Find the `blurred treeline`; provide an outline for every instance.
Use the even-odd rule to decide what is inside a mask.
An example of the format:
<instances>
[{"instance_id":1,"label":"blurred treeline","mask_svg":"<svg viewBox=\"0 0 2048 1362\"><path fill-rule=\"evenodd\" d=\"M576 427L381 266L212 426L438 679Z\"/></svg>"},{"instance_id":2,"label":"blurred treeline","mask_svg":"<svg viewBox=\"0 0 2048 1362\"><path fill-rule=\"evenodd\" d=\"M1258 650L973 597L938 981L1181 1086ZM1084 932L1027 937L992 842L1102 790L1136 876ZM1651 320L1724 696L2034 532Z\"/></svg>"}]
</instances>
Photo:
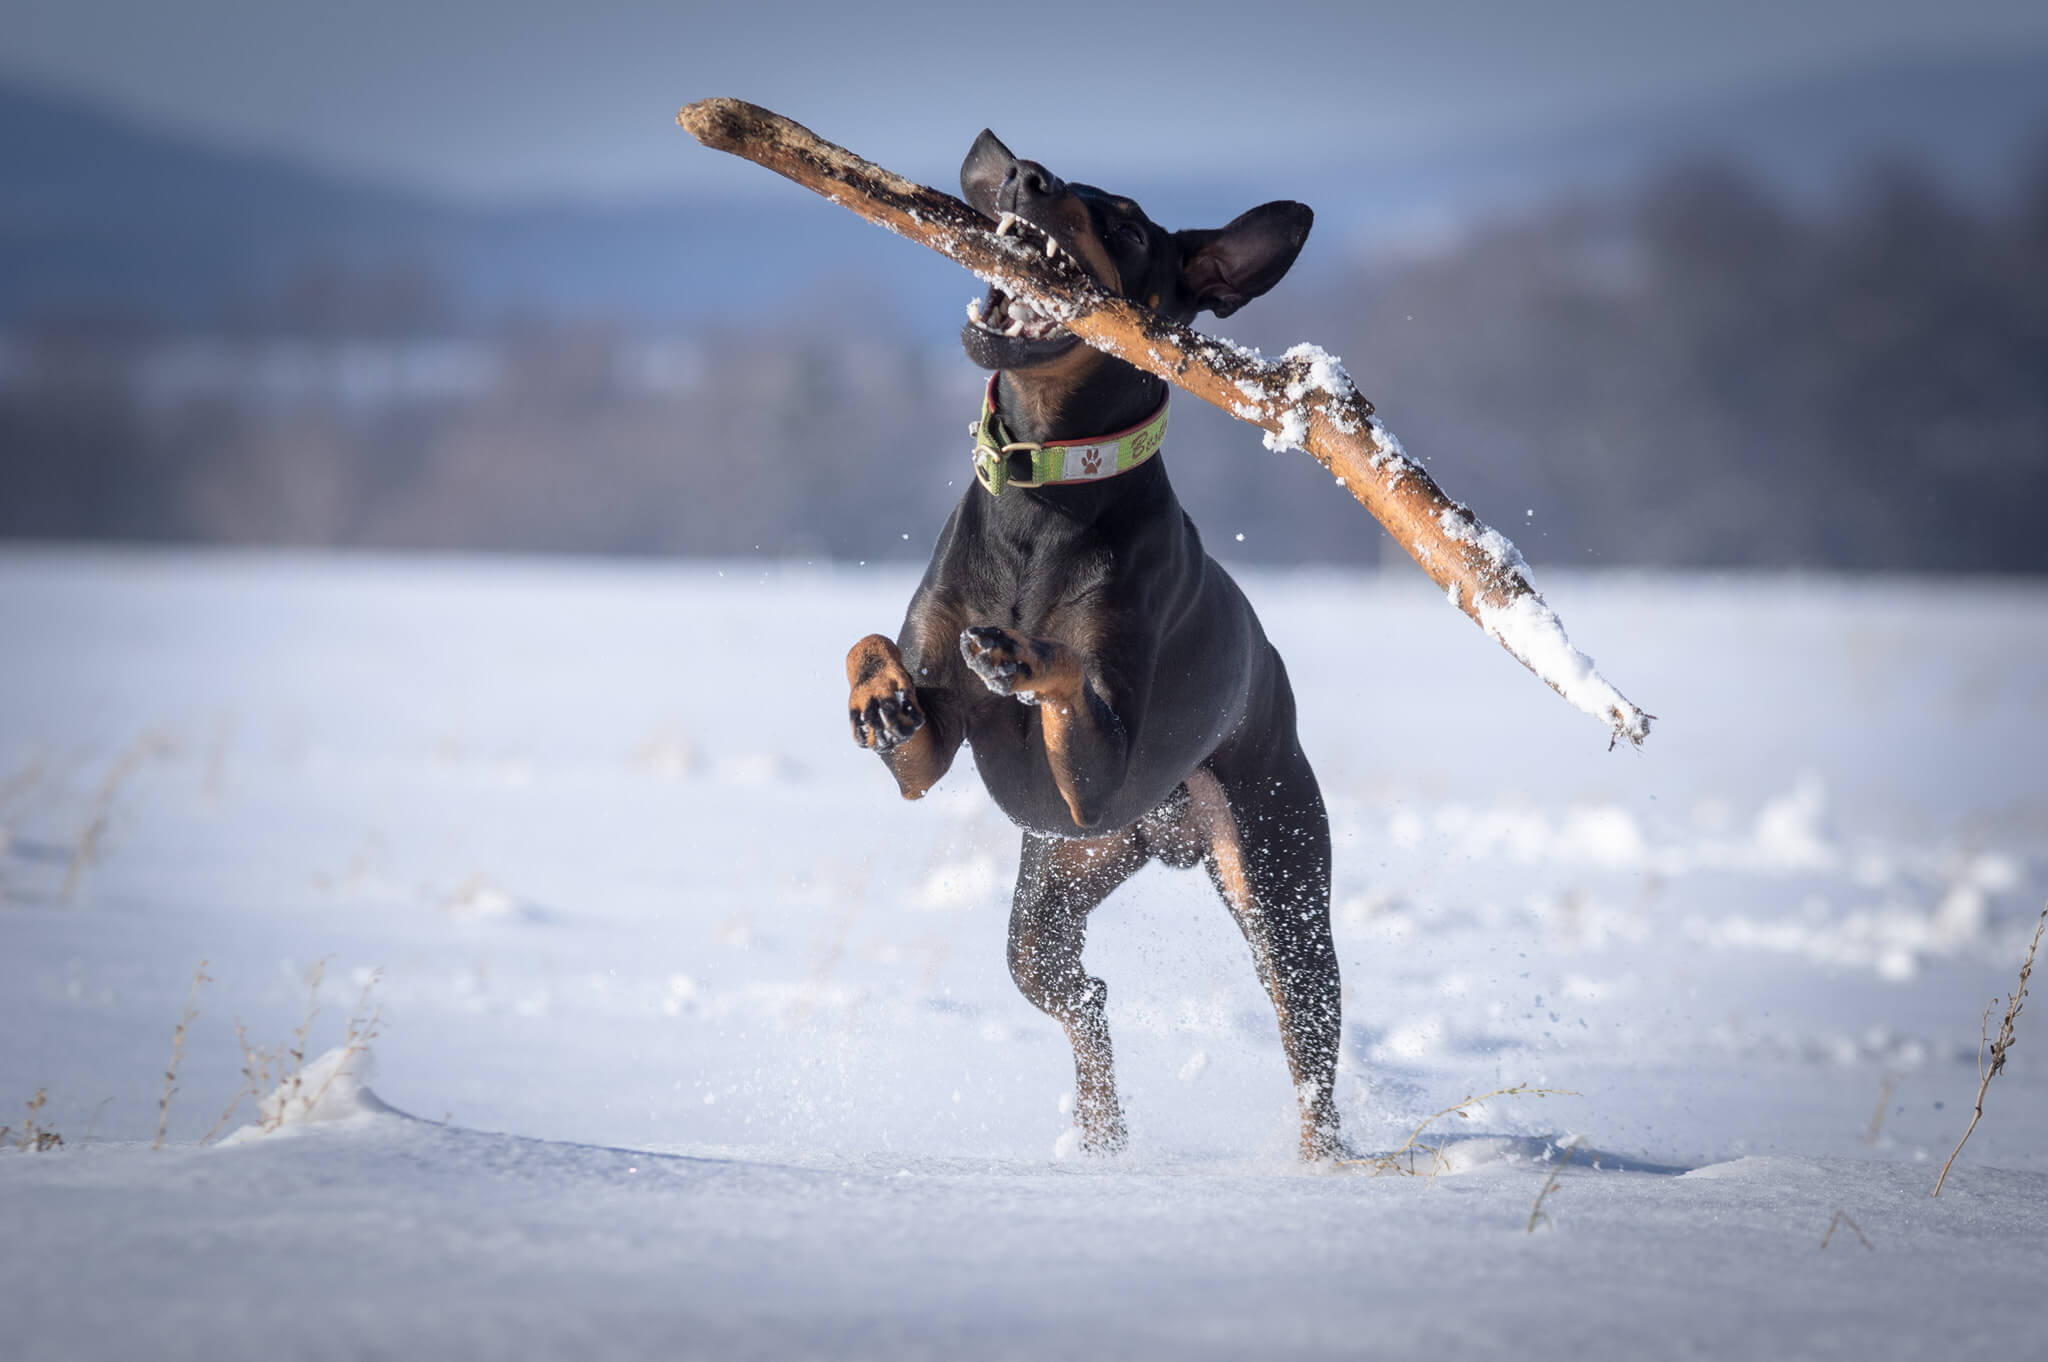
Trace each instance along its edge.
<instances>
[{"instance_id":1,"label":"blurred treeline","mask_svg":"<svg viewBox=\"0 0 2048 1362\"><path fill-rule=\"evenodd\" d=\"M1995 202L1962 199L1914 164L1878 166L1825 208L1799 207L1736 165L1698 163L1616 191L1578 195L1405 252L1384 251L1292 279L1229 326L1269 349L1307 338L1340 355L1406 446L1539 563L2048 572L2048 187L2048 146ZM170 328L111 313L42 316L0 336L0 536L863 559L922 556L967 473L965 437L980 381L952 346L864 329L840 302L788 323L653 333L621 323L461 322L423 269L314 265L206 329ZM1382 536L1303 454L1267 454L1251 429L1188 400L1178 405L1168 447L1173 479L1212 543L1239 561L1353 562L1377 558Z\"/></svg>"}]
</instances>

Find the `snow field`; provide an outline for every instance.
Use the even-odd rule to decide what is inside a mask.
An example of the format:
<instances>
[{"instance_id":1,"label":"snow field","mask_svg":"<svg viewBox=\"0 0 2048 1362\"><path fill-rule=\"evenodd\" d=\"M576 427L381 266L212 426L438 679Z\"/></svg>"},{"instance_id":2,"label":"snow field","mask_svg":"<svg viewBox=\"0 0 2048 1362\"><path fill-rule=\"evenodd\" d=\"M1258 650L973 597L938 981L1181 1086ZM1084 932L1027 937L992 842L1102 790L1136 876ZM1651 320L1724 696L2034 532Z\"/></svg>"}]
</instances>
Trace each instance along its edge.
<instances>
[{"instance_id":1,"label":"snow field","mask_svg":"<svg viewBox=\"0 0 2048 1362\"><path fill-rule=\"evenodd\" d=\"M1411 574L1244 577L1289 666L1336 835L1336 928L1348 993L1343 1113L1362 1148L1393 1149L1432 1111L1522 1081L1578 1095L1497 1100L1444 1123L1456 1171L1434 1180L1308 1174L1292 1165L1293 1095L1242 942L1200 876L1149 869L1096 915L1087 959L1106 981L1134 1148L1111 1165L1053 1158L1072 1070L1064 1037L1014 993L1001 954L1016 835L987 804L967 756L927 800L907 805L846 735L839 660L852 637L895 625L913 582L903 572L13 551L0 570L0 1124L39 1088L62 1151L0 1156L1 1310L25 1357L253 1355L286 1331L320 1357L487 1347L514 1356L1038 1355L1081 1339L1145 1356L1455 1346L1488 1354L1924 1356L1933 1345L2026 1351L2048 1227L2048 1047L2032 1011L1942 1200L1925 1195L1969 1113L1980 1010L2012 982L2048 880L2048 590L2021 583L1543 576L1548 600L1618 686L1661 718L1643 752L1617 751ZM288 1041L306 1016L310 966L326 961L306 1060L328 1049L374 969L376 1076L340 1086L344 1119L198 1148L242 1082L235 1019L258 1046ZM172 1034L198 961L208 960L160 1154L150 1154ZM1569 1137L1603 1154L1568 1165L1531 1235L1529 1207Z\"/></svg>"}]
</instances>

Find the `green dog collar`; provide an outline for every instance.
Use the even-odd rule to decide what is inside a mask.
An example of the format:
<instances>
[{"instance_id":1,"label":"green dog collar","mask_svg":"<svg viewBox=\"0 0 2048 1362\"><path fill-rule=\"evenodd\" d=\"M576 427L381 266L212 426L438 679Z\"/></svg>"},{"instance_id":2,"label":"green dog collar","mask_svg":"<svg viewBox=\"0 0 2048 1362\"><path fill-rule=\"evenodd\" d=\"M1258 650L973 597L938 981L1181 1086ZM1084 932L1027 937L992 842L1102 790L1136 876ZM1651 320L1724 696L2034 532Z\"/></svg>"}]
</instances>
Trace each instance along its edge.
<instances>
[{"instance_id":1,"label":"green dog collar","mask_svg":"<svg viewBox=\"0 0 2048 1362\"><path fill-rule=\"evenodd\" d=\"M969 428L975 440L973 459L976 478L991 495L999 495L1008 487L1035 487L1099 481L1133 469L1157 453L1163 442L1169 403L1164 397L1157 411L1147 420L1124 431L1089 440L1036 443L1011 440L995 407L996 379L991 377L984 399L983 416ZM1029 456L1028 476L1020 476L1023 458Z\"/></svg>"}]
</instances>

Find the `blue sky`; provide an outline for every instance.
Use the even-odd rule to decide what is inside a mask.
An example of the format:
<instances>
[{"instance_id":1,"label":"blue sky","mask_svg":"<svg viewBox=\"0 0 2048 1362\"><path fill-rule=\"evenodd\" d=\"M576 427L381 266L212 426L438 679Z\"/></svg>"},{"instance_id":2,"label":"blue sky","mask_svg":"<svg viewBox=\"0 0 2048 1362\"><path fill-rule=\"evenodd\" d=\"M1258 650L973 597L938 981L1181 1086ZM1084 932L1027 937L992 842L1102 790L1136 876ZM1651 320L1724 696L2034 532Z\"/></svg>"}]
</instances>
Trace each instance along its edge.
<instances>
[{"instance_id":1,"label":"blue sky","mask_svg":"<svg viewBox=\"0 0 2048 1362\"><path fill-rule=\"evenodd\" d=\"M346 5L265 0L8 0L0 74L109 101L168 128L464 195L635 195L748 182L744 168L692 152L669 119L681 102L718 93L765 103L915 177L947 184L968 137L986 123L1046 160L1161 170L1258 162L1283 167L1340 152L1382 155L1533 131L1839 67L1921 56L2048 48L2048 6L2037 0L1724 0L1711 4L1560 0L1549 3L1184 3L1153 8L1043 0L1012 4L700 4L629 0L358 0Z\"/></svg>"}]
</instances>

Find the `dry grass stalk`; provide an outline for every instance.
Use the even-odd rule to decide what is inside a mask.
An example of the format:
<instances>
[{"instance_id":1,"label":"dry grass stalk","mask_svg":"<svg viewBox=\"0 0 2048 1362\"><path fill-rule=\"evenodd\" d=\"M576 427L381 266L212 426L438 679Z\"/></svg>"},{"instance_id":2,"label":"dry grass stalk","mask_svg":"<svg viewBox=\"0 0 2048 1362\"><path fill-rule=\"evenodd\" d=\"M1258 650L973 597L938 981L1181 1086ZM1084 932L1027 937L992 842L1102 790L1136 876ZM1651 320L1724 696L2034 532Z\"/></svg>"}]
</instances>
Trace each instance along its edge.
<instances>
[{"instance_id":1,"label":"dry grass stalk","mask_svg":"<svg viewBox=\"0 0 2048 1362\"><path fill-rule=\"evenodd\" d=\"M271 1084L272 1071L281 1056L277 1048L256 1049L249 1044L243 1023L238 1017L235 1022L236 1037L242 1054L242 1084L214 1125L198 1142L202 1145L210 1143L225 1127L245 1098L260 1097Z\"/></svg>"},{"instance_id":2,"label":"dry grass stalk","mask_svg":"<svg viewBox=\"0 0 2048 1362\"><path fill-rule=\"evenodd\" d=\"M324 1081L305 1102L304 1109L309 1111L316 1108L334 1082L347 1067L347 1060L366 1049L376 1037L381 1020L381 1007L372 1007L370 994L381 978L381 968L372 970L365 982L357 1003L345 1026L342 1063L330 1068ZM283 1120L281 1106L278 1121Z\"/></svg>"},{"instance_id":3,"label":"dry grass stalk","mask_svg":"<svg viewBox=\"0 0 2048 1362\"><path fill-rule=\"evenodd\" d=\"M1868 1251L1875 1249L1851 1216L1844 1210L1838 1209L1820 1243L1819 1247L1823 1250L1827 1248L1837 1227L1845 1224L1855 1233L1857 1238Z\"/></svg>"},{"instance_id":4,"label":"dry grass stalk","mask_svg":"<svg viewBox=\"0 0 2048 1362\"><path fill-rule=\"evenodd\" d=\"M1870 1125L1862 1140L1865 1145L1875 1145L1879 1139L1883 1125L1886 1119L1891 1099L1901 1078L1898 1073L1886 1073L1881 1077L1879 1094Z\"/></svg>"},{"instance_id":5,"label":"dry grass stalk","mask_svg":"<svg viewBox=\"0 0 2048 1362\"><path fill-rule=\"evenodd\" d=\"M1572 1091L1536 1088L1524 1083L1471 1096L1430 1116L1414 1129L1402 1144L1387 1154L1339 1160L1340 1165L1368 1168L1375 1177L1390 1174L1409 1176L1421 1175L1415 1167L1416 1154L1426 1151L1432 1158L1426 1174L1432 1181L1445 1165L1443 1146L1420 1145L1421 1137L1432 1124L1448 1116L1469 1119L1469 1109L1494 1097L1579 1095Z\"/></svg>"},{"instance_id":6,"label":"dry grass stalk","mask_svg":"<svg viewBox=\"0 0 2048 1362\"><path fill-rule=\"evenodd\" d=\"M41 1124L39 1114L46 1101L46 1090L39 1088L26 1104L26 1114L22 1128L17 1136L11 1126L0 1126L0 1146L4 1146L10 1136L14 1136L16 1148L22 1152L45 1152L62 1146L63 1140L59 1134Z\"/></svg>"},{"instance_id":7,"label":"dry grass stalk","mask_svg":"<svg viewBox=\"0 0 2048 1362\"><path fill-rule=\"evenodd\" d=\"M311 1028L320 1010L318 1001L326 963L324 959L308 970L308 1008L290 1041L271 1047L255 1047L248 1041L246 1027L238 1017L235 1023L236 1038L242 1055L242 1084L199 1144L212 1142L226 1127L245 1099L258 1099L274 1089L284 1098L258 1119L258 1130L273 1131L283 1124L289 1111L316 1108L346 1063L331 1071L318 1088L306 1093L303 1074ZM378 1033L382 1010L371 1006L370 994L381 978L381 968L371 972L344 1028L344 1059L366 1050Z\"/></svg>"},{"instance_id":8,"label":"dry grass stalk","mask_svg":"<svg viewBox=\"0 0 2048 1362\"><path fill-rule=\"evenodd\" d=\"M70 903L86 868L97 859L100 843L109 820L113 803L122 786L141 765L169 748L169 743L161 735L150 733L144 735L119 756L94 795L90 815L75 844L67 869L62 892L62 900Z\"/></svg>"},{"instance_id":9,"label":"dry grass stalk","mask_svg":"<svg viewBox=\"0 0 2048 1362\"><path fill-rule=\"evenodd\" d=\"M159 1105L159 1121L152 1150L160 1150L165 1143L169 1108L175 1089L176 1076L188 1027L197 1015L196 998L201 985L212 982L205 972L208 962L203 959L195 971L184 1010L174 1031L172 1056L166 1072L164 1086Z\"/></svg>"},{"instance_id":10,"label":"dry grass stalk","mask_svg":"<svg viewBox=\"0 0 2048 1362\"><path fill-rule=\"evenodd\" d=\"M81 1140L81 1145L89 1145L92 1140L97 1121L107 1105L111 1103L113 1097L104 1098L94 1109L90 1117Z\"/></svg>"},{"instance_id":11,"label":"dry grass stalk","mask_svg":"<svg viewBox=\"0 0 2048 1362\"><path fill-rule=\"evenodd\" d=\"M1552 1171L1533 1202L1526 1232L1533 1234L1539 1222L1549 1224L1554 1229L1554 1221L1542 1208L1547 1197L1558 1188L1562 1173L1568 1168L1579 1149L1580 1141L1576 1137L1564 1146L1564 1157Z\"/></svg>"},{"instance_id":12,"label":"dry grass stalk","mask_svg":"<svg viewBox=\"0 0 2048 1362\"><path fill-rule=\"evenodd\" d=\"M307 1010L291 1041L282 1047L278 1060L281 1081L278 1090L283 1099L279 1104L279 1113L290 1107L301 1094L308 1035L319 1010L318 997L323 983L326 958L315 962L308 972L308 999ZM281 1114L276 1120L265 1123L264 1129L274 1129L281 1121Z\"/></svg>"},{"instance_id":13,"label":"dry grass stalk","mask_svg":"<svg viewBox=\"0 0 2048 1362\"><path fill-rule=\"evenodd\" d=\"M1984 1099L1990 1080L2001 1073L2014 1038L2014 1026L2027 994L2027 985L2044 929L2048 927L2048 905L2044 907L2020 970L2017 990L2005 999L2006 1007L1997 1040L1988 1040L1988 1019L1991 1008L1998 1003L1995 997L1987 1007L1980 1025L1980 1050L1979 1055L1980 1085L1972 1118L1961 1139L1945 1164L1931 1195L1937 1198L1948 1173L1982 1116ZM1990 1063L1986 1067L1985 1058L1987 1041Z\"/></svg>"}]
</instances>

